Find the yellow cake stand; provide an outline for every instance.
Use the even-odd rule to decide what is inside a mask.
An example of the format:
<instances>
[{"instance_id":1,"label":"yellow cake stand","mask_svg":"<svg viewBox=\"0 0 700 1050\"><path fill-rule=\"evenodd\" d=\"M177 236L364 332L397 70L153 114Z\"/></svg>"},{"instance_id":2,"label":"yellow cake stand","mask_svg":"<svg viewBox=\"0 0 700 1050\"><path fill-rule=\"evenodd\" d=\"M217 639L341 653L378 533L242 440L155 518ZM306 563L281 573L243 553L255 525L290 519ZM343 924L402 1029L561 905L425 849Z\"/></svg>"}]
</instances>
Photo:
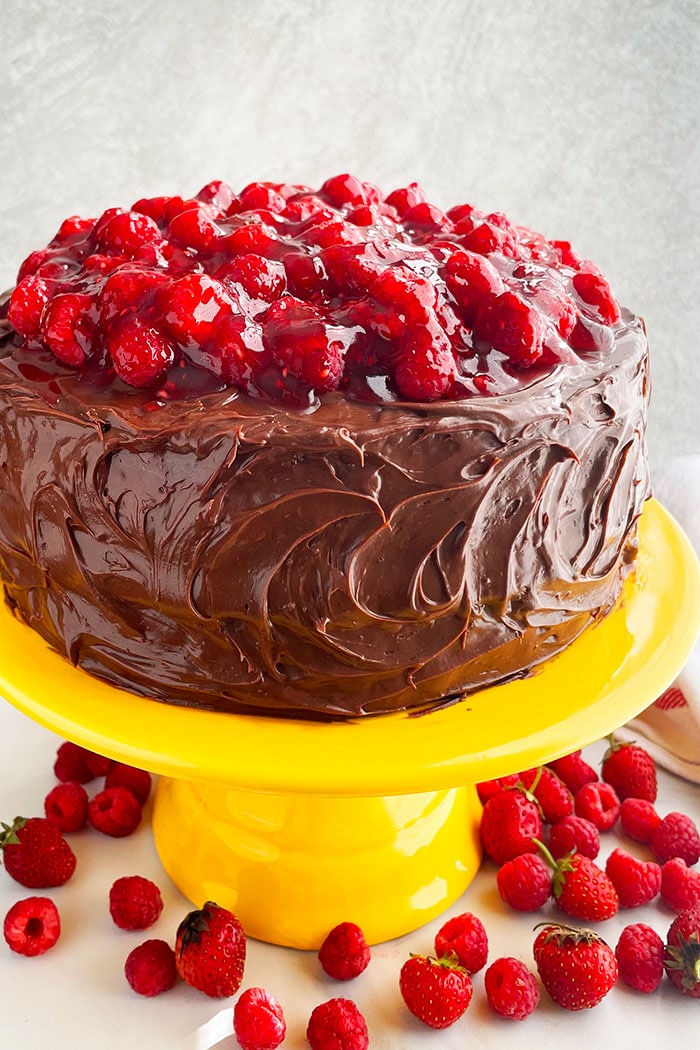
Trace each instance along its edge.
<instances>
[{"instance_id":1,"label":"yellow cake stand","mask_svg":"<svg viewBox=\"0 0 700 1050\"><path fill-rule=\"evenodd\" d=\"M373 944L415 929L437 915L461 895L479 866L477 782L533 766L596 740L641 711L668 686L687 659L700 626L700 569L687 539L660 504L649 501L641 518L639 564L614 612L530 676L484 690L448 708L418 716L388 715L337 724L224 714L177 707L142 698L100 682L68 663L3 607L0 617L0 693L33 719L88 748L161 774L153 814L155 841L164 866L180 889L198 906L210 898L235 911L252 937L292 947L316 948L332 926L347 919L359 923Z\"/></svg>"}]
</instances>

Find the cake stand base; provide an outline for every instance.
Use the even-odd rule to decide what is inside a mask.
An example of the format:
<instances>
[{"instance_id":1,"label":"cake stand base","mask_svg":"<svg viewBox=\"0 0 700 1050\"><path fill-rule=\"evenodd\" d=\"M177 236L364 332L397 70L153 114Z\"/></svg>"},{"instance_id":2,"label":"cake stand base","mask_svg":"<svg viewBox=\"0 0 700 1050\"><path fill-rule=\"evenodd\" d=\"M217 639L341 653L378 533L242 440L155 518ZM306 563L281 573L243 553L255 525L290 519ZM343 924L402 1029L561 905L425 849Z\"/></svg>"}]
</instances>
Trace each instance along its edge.
<instances>
[{"instance_id":1,"label":"cake stand base","mask_svg":"<svg viewBox=\"0 0 700 1050\"><path fill-rule=\"evenodd\" d=\"M666 689L686 661L700 626L700 568L688 540L660 505L649 500L639 523L639 557L616 608L565 650L522 679L485 689L455 704L417 717L401 714L330 723L226 714L157 703L105 684L73 666L0 605L0 692L26 714L63 736L102 754L162 774L154 809L155 842L167 872L196 906L210 898L233 908L250 935L278 944L315 949L338 921L357 921L372 944L411 931L441 912L461 895L477 868L479 805L473 784L545 762L606 735L645 708Z\"/></svg>"}]
</instances>

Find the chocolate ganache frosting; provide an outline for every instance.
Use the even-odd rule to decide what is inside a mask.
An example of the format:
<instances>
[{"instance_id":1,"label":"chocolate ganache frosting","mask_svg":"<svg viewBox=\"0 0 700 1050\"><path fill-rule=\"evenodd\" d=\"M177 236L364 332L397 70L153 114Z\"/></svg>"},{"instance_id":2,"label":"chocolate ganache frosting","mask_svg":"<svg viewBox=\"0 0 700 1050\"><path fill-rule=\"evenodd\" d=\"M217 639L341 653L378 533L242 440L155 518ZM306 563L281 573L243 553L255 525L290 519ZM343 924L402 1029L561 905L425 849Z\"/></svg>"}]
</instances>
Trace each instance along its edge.
<instances>
[{"instance_id":1,"label":"chocolate ganache frosting","mask_svg":"<svg viewBox=\"0 0 700 1050\"><path fill-rule=\"evenodd\" d=\"M647 344L642 322L624 311L608 353L528 373L505 394L421 403L353 400L330 390L309 410L264 401L227 386L160 402L123 383L92 381L45 350L26 347L5 321L0 331L0 572L7 602L17 615L77 666L116 685L161 700L222 710L315 717L348 717L435 705L527 671L556 653L613 606L634 556L637 520L649 491L644 438L647 395Z\"/></svg>"}]
</instances>

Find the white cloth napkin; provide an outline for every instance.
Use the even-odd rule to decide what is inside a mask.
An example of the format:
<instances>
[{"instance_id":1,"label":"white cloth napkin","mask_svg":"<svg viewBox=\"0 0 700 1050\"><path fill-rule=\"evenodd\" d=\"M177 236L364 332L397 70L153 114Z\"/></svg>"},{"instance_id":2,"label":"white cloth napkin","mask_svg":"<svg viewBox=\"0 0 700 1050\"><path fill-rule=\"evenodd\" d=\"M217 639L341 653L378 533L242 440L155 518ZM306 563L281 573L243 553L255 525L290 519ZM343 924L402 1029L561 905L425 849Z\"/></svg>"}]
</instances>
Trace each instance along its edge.
<instances>
[{"instance_id":1,"label":"white cloth napkin","mask_svg":"<svg viewBox=\"0 0 700 1050\"><path fill-rule=\"evenodd\" d=\"M639 716L634 719L617 734L622 738L635 739L647 749L655 760L669 770L689 780L700 783L700 639L683 670L670 688ZM654 494L677 520L700 556L700 454L675 458L654 473Z\"/></svg>"}]
</instances>

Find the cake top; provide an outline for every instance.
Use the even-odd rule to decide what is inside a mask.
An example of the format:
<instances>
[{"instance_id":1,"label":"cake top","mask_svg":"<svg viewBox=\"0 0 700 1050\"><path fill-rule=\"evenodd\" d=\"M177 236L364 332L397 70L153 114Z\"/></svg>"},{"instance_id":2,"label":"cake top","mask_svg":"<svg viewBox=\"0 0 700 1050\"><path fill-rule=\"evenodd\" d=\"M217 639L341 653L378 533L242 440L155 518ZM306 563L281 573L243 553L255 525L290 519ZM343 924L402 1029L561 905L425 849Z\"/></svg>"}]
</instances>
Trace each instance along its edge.
<instances>
[{"instance_id":1,"label":"cake top","mask_svg":"<svg viewBox=\"0 0 700 1050\"><path fill-rule=\"evenodd\" d=\"M6 313L27 351L49 349L61 363L81 371L87 381L122 383L151 390L155 401L185 396L193 389L237 388L255 397L309 407L328 391L340 390L355 400L427 402L489 396L515 390L554 367L604 357L624 323L608 283L593 262L580 260L566 241L552 241L495 213L485 214L467 203L442 213L415 183L384 196L376 187L345 173L327 180L320 189L266 182L250 184L237 195L222 181L209 182L194 198L160 197L138 200L129 211L111 207L97 219L67 218L47 247L31 253L22 264Z\"/></svg>"}]
</instances>

